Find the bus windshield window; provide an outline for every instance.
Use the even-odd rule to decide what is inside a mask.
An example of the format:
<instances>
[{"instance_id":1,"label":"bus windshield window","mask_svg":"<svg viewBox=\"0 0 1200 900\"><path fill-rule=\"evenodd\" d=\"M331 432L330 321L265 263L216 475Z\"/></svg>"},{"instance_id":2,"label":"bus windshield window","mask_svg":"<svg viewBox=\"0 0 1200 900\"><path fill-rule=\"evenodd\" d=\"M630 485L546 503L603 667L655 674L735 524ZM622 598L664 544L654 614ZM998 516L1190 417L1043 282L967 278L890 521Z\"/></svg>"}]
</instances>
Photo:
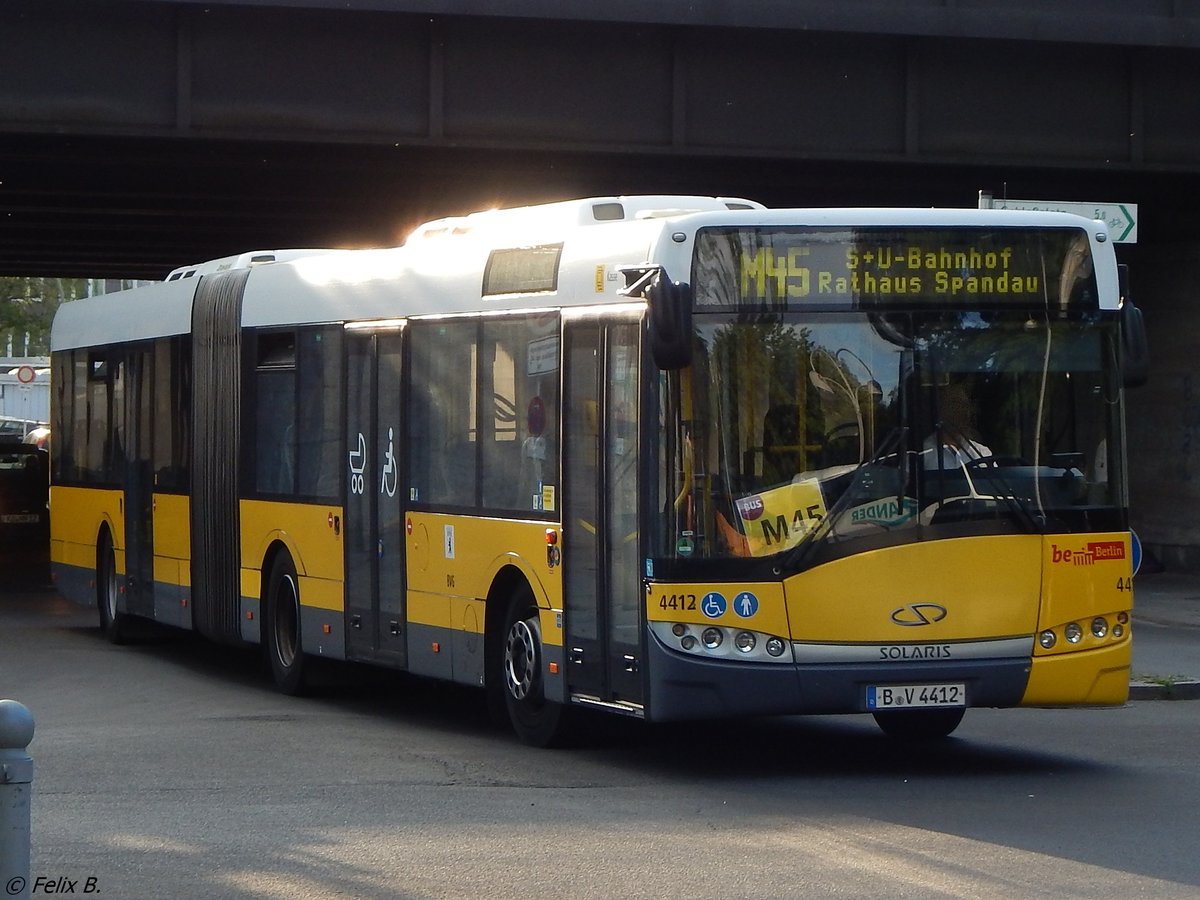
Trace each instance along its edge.
<instances>
[{"instance_id":1,"label":"bus windshield window","mask_svg":"<svg viewBox=\"0 0 1200 900\"><path fill-rule=\"evenodd\" d=\"M826 546L865 539L880 545L968 533L1081 531L1126 528L1113 319L1081 311L1052 317L1013 309L760 315L718 313L696 315L696 355L691 369L662 376L662 407L668 426L660 457L662 508L659 557L767 557L817 542Z\"/></svg>"}]
</instances>

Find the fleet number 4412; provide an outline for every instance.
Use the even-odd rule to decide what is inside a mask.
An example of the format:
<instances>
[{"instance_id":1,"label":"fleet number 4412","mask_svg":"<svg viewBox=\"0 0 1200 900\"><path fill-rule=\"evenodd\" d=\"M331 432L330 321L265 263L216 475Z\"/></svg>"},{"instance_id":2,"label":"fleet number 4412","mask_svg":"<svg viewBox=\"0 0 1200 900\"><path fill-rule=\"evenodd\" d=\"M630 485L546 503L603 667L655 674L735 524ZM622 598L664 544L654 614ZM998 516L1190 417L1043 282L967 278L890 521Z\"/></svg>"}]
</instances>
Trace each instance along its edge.
<instances>
[{"instance_id":1,"label":"fleet number 4412","mask_svg":"<svg viewBox=\"0 0 1200 900\"><path fill-rule=\"evenodd\" d=\"M663 610L686 611L693 611L697 609L697 598L695 594L673 594L667 595L665 594L660 597L659 605Z\"/></svg>"}]
</instances>

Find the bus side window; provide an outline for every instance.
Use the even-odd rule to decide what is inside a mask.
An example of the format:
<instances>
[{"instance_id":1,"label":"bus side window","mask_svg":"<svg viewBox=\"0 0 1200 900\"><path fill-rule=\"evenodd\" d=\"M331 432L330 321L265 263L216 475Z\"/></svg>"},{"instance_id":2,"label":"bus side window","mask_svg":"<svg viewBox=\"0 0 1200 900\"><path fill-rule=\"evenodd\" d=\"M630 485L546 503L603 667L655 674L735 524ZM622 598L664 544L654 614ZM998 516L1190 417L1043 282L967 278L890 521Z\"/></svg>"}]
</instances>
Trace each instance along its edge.
<instances>
[{"instance_id":1,"label":"bus side window","mask_svg":"<svg viewBox=\"0 0 1200 900\"><path fill-rule=\"evenodd\" d=\"M298 408L299 426L297 440L289 444L298 450L298 491L301 495L332 499L337 496L341 477L341 399L343 392L341 358L342 329L333 326L300 332L299 369L300 395L306 399Z\"/></svg>"},{"instance_id":2,"label":"bus side window","mask_svg":"<svg viewBox=\"0 0 1200 900\"><path fill-rule=\"evenodd\" d=\"M437 505L473 506L475 501L476 471L476 452L475 406L477 321L465 320L450 322L417 322L412 325L412 358L408 418L413 441L410 450L410 492L422 502Z\"/></svg>"},{"instance_id":3,"label":"bus side window","mask_svg":"<svg viewBox=\"0 0 1200 900\"><path fill-rule=\"evenodd\" d=\"M255 409L255 486L258 492L266 494L292 494L295 490L296 347L295 331L265 332L258 334Z\"/></svg>"},{"instance_id":4,"label":"bus side window","mask_svg":"<svg viewBox=\"0 0 1200 900\"><path fill-rule=\"evenodd\" d=\"M559 343L557 315L490 320L484 323L478 403L482 411L483 506L501 512L555 512L558 474Z\"/></svg>"}]
</instances>

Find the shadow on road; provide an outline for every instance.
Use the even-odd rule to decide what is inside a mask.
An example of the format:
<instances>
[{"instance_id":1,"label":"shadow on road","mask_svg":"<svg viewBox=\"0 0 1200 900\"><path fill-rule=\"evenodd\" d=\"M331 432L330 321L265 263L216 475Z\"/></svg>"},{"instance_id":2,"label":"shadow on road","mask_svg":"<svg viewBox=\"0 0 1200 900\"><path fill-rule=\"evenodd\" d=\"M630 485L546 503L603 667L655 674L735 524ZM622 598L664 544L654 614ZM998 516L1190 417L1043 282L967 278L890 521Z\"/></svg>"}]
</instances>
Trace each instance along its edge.
<instances>
[{"instance_id":1,"label":"shadow on road","mask_svg":"<svg viewBox=\"0 0 1200 900\"><path fill-rule=\"evenodd\" d=\"M998 715L986 710L970 711L957 737L931 743L902 743L880 733L869 716L792 716L713 722L648 724L635 720L575 710L575 732L568 746L545 753L593 755L655 777L721 781L802 775L815 777L865 774L886 777L932 774L942 778L1096 770L1091 761L972 738L970 724L974 716ZM516 747L516 737L490 720L482 690L356 664L311 659L311 687L305 699L314 714L341 711L386 720L401 728L431 729L442 734L493 740ZM186 671L207 682L224 684L262 697L264 715L270 715L278 700L260 646L220 646L193 633L139 621L120 652L152 661L152 666ZM20 578L4 579L0 602L9 626L55 631L103 646L94 611L77 607L57 595L37 571L24 570ZM748 764L731 764L731 760L750 760Z\"/></svg>"}]
</instances>

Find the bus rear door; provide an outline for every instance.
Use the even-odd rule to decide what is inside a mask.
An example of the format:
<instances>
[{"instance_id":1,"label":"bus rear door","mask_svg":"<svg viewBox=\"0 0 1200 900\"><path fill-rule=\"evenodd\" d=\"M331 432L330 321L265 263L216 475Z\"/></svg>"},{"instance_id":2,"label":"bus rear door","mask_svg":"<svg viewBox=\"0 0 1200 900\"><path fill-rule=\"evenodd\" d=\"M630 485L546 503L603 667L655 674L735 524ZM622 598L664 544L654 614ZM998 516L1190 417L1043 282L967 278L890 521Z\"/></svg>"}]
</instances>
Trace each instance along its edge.
<instances>
[{"instance_id":1,"label":"bus rear door","mask_svg":"<svg viewBox=\"0 0 1200 900\"><path fill-rule=\"evenodd\" d=\"M123 506L126 558L126 610L131 614L151 618L155 616L154 602L153 541L154 489L152 452L153 418L153 353L148 349L136 349L128 353L114 377L123 382L124 474L123 480L124 494Z\"/></svg>"}]
</instances>

